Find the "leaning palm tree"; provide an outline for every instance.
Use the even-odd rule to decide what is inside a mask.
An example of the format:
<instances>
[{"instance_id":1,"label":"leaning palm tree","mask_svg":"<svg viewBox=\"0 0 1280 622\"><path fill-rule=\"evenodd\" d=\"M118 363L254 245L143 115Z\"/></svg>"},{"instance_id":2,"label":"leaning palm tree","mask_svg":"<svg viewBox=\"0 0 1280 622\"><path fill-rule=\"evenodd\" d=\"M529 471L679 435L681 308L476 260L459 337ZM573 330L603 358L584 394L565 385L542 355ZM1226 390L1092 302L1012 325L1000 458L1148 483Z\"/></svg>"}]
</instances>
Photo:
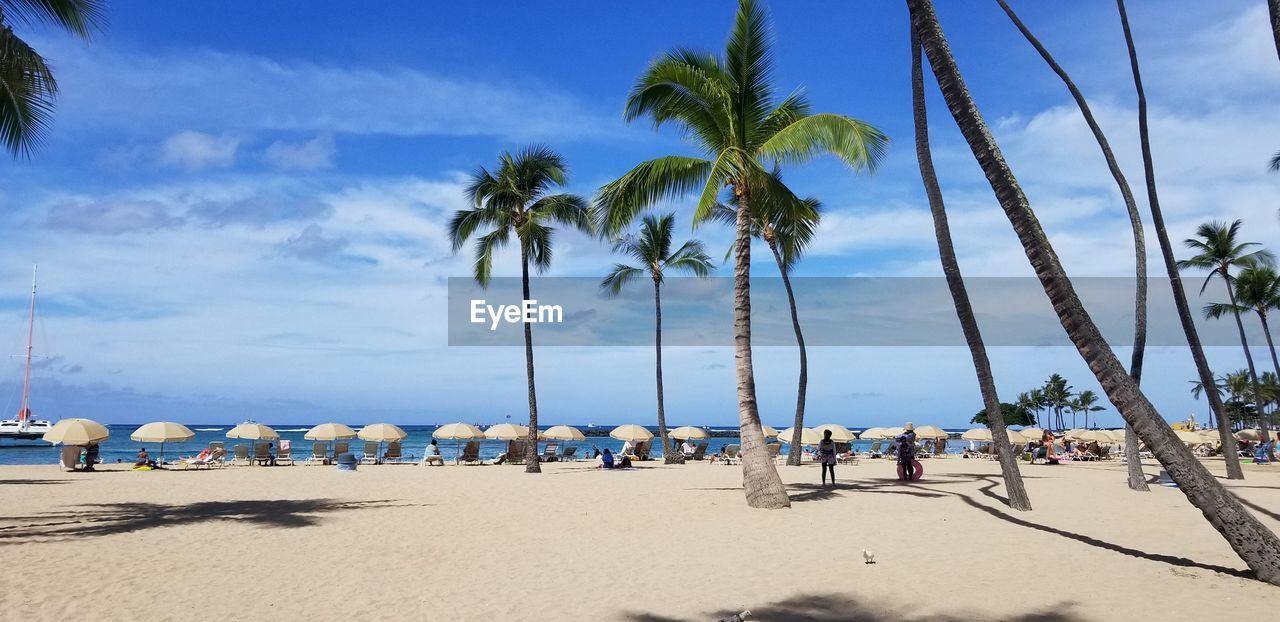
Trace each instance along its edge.
<instances>
[{"instance_id":1,"label":"leaning palm tree","mask_svg":"<svg viewBox=\"0 0 1280 622\"><path fill-rule=\"evenodd\" d=\"M1246 268L1256 265L1271 266L1275 258L1266 250L1248 250L1259 244L1251 242L1239 242L1237 238L1242 220L1236 220L1228 226L1225 222L1211 221L1204 223L1197 228L1197 237L1184 240L1184 245L1198 253L1192 257L1178 262L1179 269L1205 269L1210 270L1200 290L1202 295L1214 276L1220 277L1227 288L1229 304L1224 307L1209 305L1205 310L1205 317L1219 317L1229 311L1234 318L1245 357L1254 395L1258 395L1258 376L1242 321L1235 291L1234 278L1229 271L1233 268ZM1264 416L1260 422L1260 434L1264 442L1269 441L1269 427Z\"/></svg>"},{"instance_id":2,"label":"leaning palm tree","mask_svg":"<svg viewBox=\"0 0 1280 622\"><path fill-rule=\"evenodd\" d=\"M645 216L638 235L625 236L615 241L613 250L630 256L640 263L640 267L617 263L600 285L610 295L619 295L624 285L647 274L652 279L654 288L657 416L659 432L665 463L676 462L676 454L670 450L665 418L662 367L662 336L661 287L665 274L673 272L690 272L699 277L707 277L713 265L701 241L688 240L672 253L672 237L674 226L674 214L669 214L659 217Z\"/></svg>"},{"instance_id":3,"label":"leaning palm tree","mask_svg":"<svg viewBox=\"0 0 1280 622\"><path fill-rule=\"evenodd\" d=\"M1206 358L1176 263L1172 245L1164 221L1156 185L1153 160L1150 146L1147 105L1135 46L1123 0L1117 0L1117 7L1126 44L1137 97L1138 127L1149 208L1152 215L1152 224L1159 244L1179 319L1201 382L1207 385L1212 384L1214 376ZM1207 392L1207 398L1212 414L1217 416L1219 432L1224 439L1230 436L1224 405L1217 392ZM1223 452L1228 479L1243 479L1244 475L1237 455L1233 452ZM1126 455L1137 455L1137 443L1132 433L1126 439Z\"/></svg>"},{"instance_id":4,"label":"leaning palm tree","mask_svg":"<svg viewBox=\"0 0 1280 622\"><path fill-rule=\"evenodd\" d=\"M971 356L984 406L987 424L991 429L992 439L1007 439L1004 411L995 385L991 366L955 252L944 201L932 159L929 141L921 52L918 38L912 33L912 95L916 153L923 183L930 207L943 271ZM1017 458L1009 442L994 442L993 446L999 461L1010 507L1022 511L1030 511L1032 507L1018 467ZM1018 406L1025 408L1030 399L1027 393L1018 396Z\"/></svg>"},{"instance_id":5,"label":"leaning palm tree","mask_svg":"<svg viewBox=\"0 0 1280 622\"><path fill-rule=\"evenodd\" d=\"M1280 0L1268 0L1268 10L1273 33L1273 37L1277 50L1278 55L1280 55Z\"/></svg>"},{"instance_id":6,"label":"leaning palm tree","mask_svg":"<svg viewBox=\"0 0 1280 622\"><path fill-rule=\"evenodd\" d=\"M646 161L601 189L597 202L606 234L622 230L638 213L663 199L700 191L693 219L696 225L712 215L722 187L731 190L737 210L735 253L735 356L744 486L749 507L788 508L790 501L765 448L756 399L751 348L750 291L751 201L800 201L770 170L777 164L801 164L825 152L834 155L855 170L872 170L881 158L888 138L867 123L837 114L812 114L805 95L799 90L777 101L772 76L772 37L764 8L755 0L742 0L723 57L678 47L654 61L637 80L625 106L627 121L650 116L656 125L678 124L705 157L668 156Z\"/></svg>"},{"instance_id":7,"label":"leaning palm tree","mask_svg":"<svg viewBox=\"0 0 1280 622\"><path fill-rule=\"evenodd\" d=\"M1091 390L1084 390L1079 393L1074 401L1076 409L1085 414L1085 427L1089 429L1089 413L1105 411L1105 407L1098 405L1099 398L1096 393ZM1097 423L1095 417L1094 426Z\"/></svg>"},{"instance_id":8,"label":"leaning palm tree","mask_svg":"<svg viewBox=\"0 0 1280 622\"><path fill-rule=\"evenodd\" d=\"M772 202L759 200L752 202L751 236L765 241L777 264L788 300L791 317L799 353L799 368L796 410L790 447L799 448L803 430L808 378L807 351L799 319L796 301L789 275L800 256L813 238L820 219L821 203L815 198L810 197L799 201ZM736 224L737 210L724 204L718 204L711 218L731 226ZM790 451L787 462L788 466L800 466L802 455L801 451Z\"/></svg>"},{"instance_id":9,"label":"leaning palm tree","mask_svg":"<svg viewBox=\"0 0 1280 622\"><path fill-rule=\"evenodd\" d=\"M1227 491L1180 440L1129 375L1084 307L1042 228L966 86L930 0L907 0L912 26L922 45L948 108L977 161L1020 242L1064 330L1115 407L1168 472L1191 503L1201 510L1213 527L1219 531L1260 580L1280 585L1280 539L1247 511L1240 502Z\"/></svg>"},{"instance_id":10,"label":"leaning palm tree","mask_svg":"<svg viewBox=\"0 0 1280 622\"><path fill-rule=\"evenodd\" d=\"M44 57L12 31L14 24L32 25L45 24L52 25L86 40L102 28L106 20L106 2L102 0L0 0L0 141L13 156L27 156L43 142L52 121L52 114L59 89L51 68Z\"/></svg>"},{"instance_id":11,"label":"leaning palm tree","mask_svg":"<svg viewBox=\"0 0 1280 622\"><path fill-rule=\"evenodd\" d=\"M487 286L491 279L494 254L510 242L513 234L520 247L522 291L523 300L530 300L529 268L531 264L539 273L547 270L551 265L553 224L572 227L588 233L593 233L589 204L583 197L567 193L552 193L553 188L567 184L567 166L563 158L547 146L530 146L515 154L508 152L500 156L498 169L493 173L481 166L470 178L466 191L474 207L456 212L449 226L449 234L455 254L474 235L483 228L489 231L476 238L474 278L482 286ZM540 472L537 449L538 422L531 323L523 322L529 413L529 439L526 452L526 472Z\"/></svg>"},{"instance_id":12,"label":"leaning palm tree","mask_svg":"<svg viewBox=\"0 0 1280 622\"><path fill-rule=\"evenodd\" d=\"M1074 82L1043 45L1029 30L1005 0L996 0L1019 30L1063 82L1075 101L1098 144L1112 176L1116 183L1128 213L1134 240L1135 264L1135 330L1129 369L1135 383L1140 385L1146 338L1147 308L1147 277L1145 237L1140 213L1130 186L1120 168L1109 143L1083 95ZM1131 489L1138 491L1149 491L1139 460L1129 460L1127 464L1128 483ZM1137 456L1137 441L1130 428L1126 427L1126 450L1132 450Z\"/></svg>"}]
</instances>

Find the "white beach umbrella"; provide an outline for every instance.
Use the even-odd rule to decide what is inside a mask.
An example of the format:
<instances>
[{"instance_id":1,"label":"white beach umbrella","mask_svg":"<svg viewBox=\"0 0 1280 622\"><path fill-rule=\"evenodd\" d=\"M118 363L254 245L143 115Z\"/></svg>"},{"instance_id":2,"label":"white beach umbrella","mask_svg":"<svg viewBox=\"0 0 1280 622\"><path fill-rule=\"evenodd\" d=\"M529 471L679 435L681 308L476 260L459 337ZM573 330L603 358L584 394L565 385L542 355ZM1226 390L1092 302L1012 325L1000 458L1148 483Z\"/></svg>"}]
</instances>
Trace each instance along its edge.
<instances>
[{"instance_id":1,"label":"white beach umbrella","mask_svg":"<svg viewBox=\"0 0 1280 622\"><path fill-rule=\"evenodd\" d=\"M859 436L863 439L868 439L875 440L884 439L883 433L886 429L882 427L872 427L862 431Z\"/></svg>"},{"instance_id":2,"label":"white beach umbrella","mask_svg":"<svg viewBox=\"0 0 1280 622\"><path fill-rule=\"evenodd\" d=\"M857 438L857 435L852 432L845 427L838 424L822 424L813 429L818 434L819 439L823 438L825 431L830 430L832 433L832 440L835 442L840 442L844 443L851 442Z\"/></svg>"},{"instance_id":3,"label":"white beach umbrella","mask_svg":"<svg viewBox=\"0 0 1280 622\"><path fill-rule=\"evenodd\" d=\"M1188 445L1198 445L1203 444L1206 442L1203 436L1198 432L1187 430L1177 430L1175 433L1180 441Z\"/></svg>"},{"instance_id":4,"label":"white beach umbrella","mask_svg":"<svg viewBox=\"0 0 1280 622\"><path fill-rule=\"evenodd\" d=\"M492 426L484 431L484 438L495 440L513 440L527 438L529 434L529 430L527 426L516 424L505 423Z\"/></svg>"},{"instance_id":5,"label":"white beach umbrella","mask_svg":"<svg viewBox=\"0 0 1280 622\"><path fill-rule=\"evenodd\" d=\"M925 439L941 439L949 437L949 433L935 426L929 425L917 426L914 430L918 438Z\"/></svg>"},{"instance_id":6,"label":"white beach umbrella","mask_svg":"<svg viewBox=\"0 0 1280 622\"><path fill-rule=\"evenodd\" d=\"M484 439L484 433L477 427L473 425L462 423L453 423L438 427L433 433L433 437L437 439L467 440Z\"/></svg>"},{"instance_id":7,"label":"white beach umbrella","mask_svg":"<svg viewBox=\"0 0 1280 622\"><path fill-rule=\"evenodd\" d=\"M770 426L766 425L761 425L763 434L766 439L778 437L778 431Z\"/></svg>"},{"instance_id":8,"label":"white beach umbrella","mask_svg":"<svg viewBox=\"0 0 1280 622\"><path fill-rule=\"evenodd\" d=\"M323 423L312 428L304 434L304 439L315 441L330 441L351 439L357 437L357 432L345 425L340 423Z\"/></svg>"},{"instance_id":9,"label":"white beach umbrella","mask_svg":"<svg viewBox=\"0 0 1280 622\"><path fill-rule=\"evenodd\" d=\"M109 432L105 426L89 419L77 418L61 419L42 436L43 440L52 443L60 443L66 445L87 445L101 442L109 437Z\"/></svg>"},{"instance_id":10,"label":"white beach umbrella","mask_svg":"<svg viewBox=\"0 0 1280 622\"><path fill-rule=\"evenodd\" d=\"M581 441L585 439L584 434L578 429L574 427L565 425L557 425L549 428L540 435L546 439L566 441Z\"/></svg>"},{"instance_id":11,"label":"white beach umbrella","mask_svg":"<svg viewBox=\"0 0 1280 622\"><path fill-rule=\"evenodd\" d=\"M880 438L888 440L894 439L904 433L905 429L902 427L890 427L881 429Z\"/></svg>"},{"instance_id":12,"label":"white beach umbrella","mask_svg":"<svg viewBox=\"0 0 1280 622\"><path fill-rule=\"evenodd\" d=\"M1105 430L1083 430L1074 435L1071 439L1076 441L1087 442L1095 442L1101 445L1116 443L1118 441Z\"/></svg>"},{"instance_id":13,"label":"white beach umbrella","mask_svg":"<svg viewBox=\"0 0 1280 622\"><path fill-rule=\"evenodd\" d=\"M803 428L801 432L801 445L817 445L821 440L823 435L811 428ZM779 433L778 440L784 443L791 443L793 439L794 427L783 430Z\"/></svg>"},{"instance_id":14,"label":"white beach umbrella","mask_svg":"<svg viewBox=\"0 0 1280 622\"><path fill-rule=\"evenodd\" d=\"M179 442L188 440L194 437L195 433L182 424L171 422L154 422L143 425L133 432L130 437L133 441L148 443L159 443L161 447L161 463L164 463L164 444L168 442Z\"/></svg>"},{"instance_id":15,"label":"white beach umbrella","mask_svg":"<svg viewBox=\"0 0 1280 622\"><path fill-rule=\"evenodd\" d=\"M231 438L247 440L275 440L279 438L278 433L268 426L259 423L247 422L234 427L226 433L226 438Z\"/></svg>"},{"instance_id":16,"label":"white beach umbrella","mask_svg":"<svg viewBox=\"0 0 1280 622\"><path fill-rule=\"evenodd\" d=\"M362 427L357 433L357 437L363 440L375 442L390 442L401 441L409 436L404 430L392 424L386 423L376 423Z\"/></svg>"},{"instance_id":17,"label":"white beach umbrella","mask_svg":"<svg viewBox=\"0 0 1280 622\"><path fill-rule=\"evenodd\" d=\"M699 440L709 438L709 433L705 430L699 427L693 426L683 426L668 431L668 436L681 440Z\"/></svg>"},{"instance_id":18,"label":"white beach umbrella","mask_svg":"<svg viewBox=\"0 0 1280 622\"><path fill-rule=\"evenodd\" d=\"M1245 429L1235 433L1236 437L1241 440L1252 441L1259 441L1261 437L1259 429L1255 428L1253 429Z\"/></svg>"},{"instance_id":19,"label":"white beach umbrella","mask_svg":"<svg viewBox=\"0 0 1280 622\"><path fill-rule=\"evenodd\" d=\"M983 442L990 442L992 439L992 434L990 430L986 428L976 428L965 431L960 438L964 440Z\"/></svg>"},{"instance_id":20,"label":"white beach umbrella","mask_svg":"<svg viewBox=\"0 0 1280 622\"><path fill-rule=\"evenodd\" d=\"M1038 441L1043 437L1044 429L1033 427L1021 429L1019 432L1030 441Z\"/></svg>"},{"instance_id":21,"label":"white beach umbrella","mask_svg":"<svg viewBox=\"0 0 1280 622\"><path fill-rule=\"evenodd\" d=\"M1206 443L1221 444L1222 440L1218 431L1214 430L1203 430L1198 431Z\"/></svg>"},{"instance_id":22,"label":"white beach umbrella","mask_svg":"<svg viewBox=\"0 0 1280 622\"><path fill-rule=\"evenodd\" d=\"M618 440L637 442L646 441L653 438L653 434L648 430L640 425L630 424L626 424L617 427L610 432L610 436Z\"/></svg>"}]
</instances>

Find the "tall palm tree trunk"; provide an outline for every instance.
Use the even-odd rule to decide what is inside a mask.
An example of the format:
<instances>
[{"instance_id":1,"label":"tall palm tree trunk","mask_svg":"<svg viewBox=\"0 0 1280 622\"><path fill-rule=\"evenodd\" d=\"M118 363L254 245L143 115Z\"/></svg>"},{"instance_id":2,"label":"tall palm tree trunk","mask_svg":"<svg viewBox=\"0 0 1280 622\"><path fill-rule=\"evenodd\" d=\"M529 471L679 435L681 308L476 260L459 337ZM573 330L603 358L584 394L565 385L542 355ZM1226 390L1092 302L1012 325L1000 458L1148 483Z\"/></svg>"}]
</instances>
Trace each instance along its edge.
<instances>
[{"instance_id":1,"label":"tall palm tree trunk","mask_svg":"<svg viewBox=\"0 0 1280 622\"><path fill-rule=\"evenodd\" d=\"M758 410L753 372L751 339L750 268L751 222L747 195L741 187L734 187L738 202L735 248L735 360L740 421L741 456L744 487L749 507L772 509L791 507L786 490L766 448Z\"/></svg>"},{"instance_id":2,"label":"tall palm tree trunk","mask_svg":"<svg viewBox=\"0 0 1280 622\"><path fill-rule=\"evenodd\" d=\"M944 275L970 352L1007 493L1010 507L1017 510L1030 511L1032 507L1018 468L1017 458L1009 442L1002 410L985 347L971 304L954 249L943 198L932 161L928 135L927 114L923 88L923 71L919 40L912 31L912 98L914 115L916 152L923 182L930 206Z\"/></svg>"},{"instance_id":3,"label":"tall palm tree trunk","mask_svg":"<svg viewBox=\"0 0 1280 622\"><path fill-rule=\"evenodd\" d=\"M799 448L802 436L807 389L807 353L803 335L798 318L797 307L784 260L775 240L766 238L768 245L777 263L788 298L793 327L799 350L799 372L796 411L790 448ZM788 454L787 465L792 466L801 466L802 451L791 450Z\"/></svg>"},{"instance_id":4,"label":"tall palm tree trunk","mask_svg":"<svg viewBox=\"0 0 1280 622\"><path fill-rule=\"evenodd\" d=\"M969 93L938 22L931 0L907 0L912 24L919 37L949 109L1005 213L1065 331L1111 401L1150 449L1188 498L1219 531L1260 580L1280 585L1280 540L1247 511L1182 444L1166 421L1159 415L1114 354L1082 304L1021 189Z\"/></svg>"},{"instance_id":5,"label":"tall palm tree trunk","mask_svg":"<svg viewBox=\"0 0 1280 622\"><path fill-rule=\"evenodd\" d=\"M1209 389L1216 386L1212 372L1204 353L1180 276L1159 203L1149 138L1147 104L1141 78L1136 49L1128 21L1124 0L1117 0L1117 6L1126 43L1137 96L1139 133L1149 205L1152 215L1152 221L1165 265L1177 311L1188 345L1213 416L1217 417L1219 433L1224 440L1231 438L1230 423L1224 415L1225 409L1220 395ZM1243 479L1244 475L1236 452L1223 451L1228 479ZM1137 455L1137 440L1130 441L1126 437L1126 455Z\"/></svg>"},{"instance_id":6,"label":"tall palm tree trunk","mask_svg":"<svg viewBox=\"0 0 1280 622\"><path fill-rule=\"evenodd\" d=\"M1014 24L1062 81L1073 98L1098 145L1116 183L1124 202L1125 210L1129 212L1129 224L1133 229L1133 248L1135 281L1133 309L1133 356L1129 358L1129 374L1137 385L1142 384L1142 359L1147 350L1147 241L1142 229L1142 217L1129 184L1106 137L1079 89L1053 57L1036 38L1005 0L996 0ZM1138 457L1138 439L1127 424L1125 430L1125 464L1128 468L1129 490L1148 491L1147 478L1142 471L1142 462ZM1089 427L1089 412L1084 412L1084 426ZM1075 413L1071 417L1074 428Z\"/></svg>"},{"instance_id":7,"label":"tall palm tree trunk","mask_svg":"<svg viewBox=\"0 0 1280 622\"><path fill-rule=\"evenodd\" d=\"M1225 265L1222 270L1223 280L1227 288L1234 318L1237 325L1239 336L1246 360L1255 404L1259 418L1259 427L1262 443L1268 443L1270 439L1268 419L1265 410L1255 365L1237 305L1234 289L1228 279ZM1268 444L1267 453L1268 459L1274 461L1274 451ZM1223 437L1224 445L1227 437Z\"/></svg>"},{"instance_id":8,"label":"tall palm tree trunk","mask_svg":"<svg viewBox=\"0 0 1280 622\"><path fill-rule=\"evenodd\" d=\"M526 449L526 473L541 473L537 445L538 435L538 424L534 369L534 358L531 326L530 322L523 322L529 408L529 434ZM521 239L522 271L522 300L530 300L529 263L527 244Z\"/></svg>"},{"instance_id":9,"label":"tall palm tree trunk","mask_svg":"<svg viewBox=\"0 0 1280 622\"><path fill-rule=\"evenodd\" d=\"M661 282L655 279L654 284L655 314L656 387L657 403L657 417L660 439L665 463L670 464L676 461L676 454L670 447L665 419L662 364L662 324L660 286Z\"/></svg>"},{"instance_id":10,"label":"tall palm tree trunk","mask_svg":"<svg viewBox=\"0 0 1280 622\"><path fill-rule=\"evenodd\" d=\"M1268 346L1270 355L1273 363L1273 368L1279 379L1280 377L1280 359L1278 359L1272 336L1270 332L1266 314L1260 311L1258 314Z\"/></svg>"},{"instance_id":11,"label":"tall palm tree trunk","mask_svg":"<svg viewBox=\"0 0 1280 622\"><path fill-rule=\"evenodd\" d=\"M1268 5L1270 20L1273 32L1273 36L1277 50L1278 56L1280 56L1280 0L1268 0Z\"/></svg>"}]
</instances>

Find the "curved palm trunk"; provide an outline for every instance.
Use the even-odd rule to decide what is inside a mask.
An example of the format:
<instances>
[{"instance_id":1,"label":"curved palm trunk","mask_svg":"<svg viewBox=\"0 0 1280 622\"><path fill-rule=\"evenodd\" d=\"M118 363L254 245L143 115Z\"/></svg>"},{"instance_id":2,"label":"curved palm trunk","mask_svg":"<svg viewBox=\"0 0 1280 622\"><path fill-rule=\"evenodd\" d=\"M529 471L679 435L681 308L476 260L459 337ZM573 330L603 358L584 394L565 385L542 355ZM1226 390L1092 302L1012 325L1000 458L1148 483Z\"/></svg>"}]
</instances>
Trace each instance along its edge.
<instances>
[{"instance_id":1,"label":"curved palm trunk","mask_svg":"<svg viewBox=\"0 0 1280 622\"><path fill-rule=\"evenodd\" d=\"M750 264L751 225L747 194L742 187L733 187L739 203L737 214L735 249L735 360L740 421L740 453L743 470L743 483L748 505L754 508L774 509L790 507L790 501L776 468L768 456L758 411L752 363L750 301Z\"/></svg>"},{"instance_id":2,"label":"curved palm trunk","mask_svg":"<svg viewBox=\"0 0 1280 622\"><path fill-rule=\"evenodd\" d=\"M1273 32L1273 36L1277 50L1278 56L1280 56L1280 0L1268 0L1268 5L1270 20Z\"/></svg>"},{"instance_id":3,"label":"curved palm trunk","mask_svg":"<svg viewBox=\"0 0 1280 622\"><path fill-rule=\"evenodd\" d=\"M1011 508L1029 512L1032 508L1018 467L1017 458L1008 439L1005 423L990 364L954 250L944 203L931 157L928 135L927 118L923 88L923 71L919 40L912 31L912 97L914 116L916 151L922 178L932 213L942 266L959 321L971 354L983 402Z\"/></svg>"},{"instance_id":4,"label":"curved palm trunk","mask_svg":"<svg viewBox=\"0 0 1280 622\"><path fill-rule=\"evenodd\" d=\"M907 0L912 24L921 41L949 109L990 184L1066 332L1111 401L1169 473L1192 504L1200 510L1262 581L1280 584L1280 540L1247 511L1184 446L1134 382L1102 336L1081 302L967 89L944 36L930 0Z\"/></svg>"},{"instance_id":5,"label":"curved palm trunk","mask_svg":"<svg viewBox=\"0 0 1280 622\"><path fill-rule=\"evenodd\" d=\"M1249 373L1249 377L1259 420L1259 427L1262 443L1268 443L1270 439L1268 418L1265 412L1265 406L1261 393L1255 365L1237 305L1234 289L1227 277L1225 265L1221 270L1228 292L1230 302L1233 308L1232 312L1237 326ZM1274 450L1268 447L1267 452L1268 458L1274 462ZM1224 445L1227 437L1223 437Z\"/></svg>"},{"instance_id":6,"label":"curved palm trunk","mask_svg":"<svg viewBox=\"0 0 1280 622\"><path fill-rule=\"evenodd\" d=\"M1126 43L1137 96L1139 133L1149 205L1152 215L1152 221L1168 276L1175 304L1202 386L1206 387L1206 396L1213 416L1217 417L1219 433L1224 440L1231 437L1230 424L1224 415L1225 411L1221 396L1208 388L1216 386L1212 372L1204 353L1177 266L1171 242L1166 229L1155 183L1153 161L1150 147L1146 100L1141 78L1136 51L1123 0L1117 0L1117 6ZM1228 479L1244 479L1243 472L1237 454L1231 451L1223 451ZM1127 441L1126 452L1132 449Z\"/></svg>"},{"instance_id":7,"label":"curved palm trunk","mask_svg":"<svg viewBox=\"0 0 1280 622\"><path fill-rule=\"evenodd\" d=\"M1134 240L1135 262L1135 321L1134 340L1129 371L1136 385L1140 385L1142 366L1145 350L1147 315L1147 273L1145 240L1141 216L1131 189L1116 160L1108 140L1093 115L1084 96L1065 71L1018 17L1005 0L996 0L1015 25L1064 83L1077 104L1101 151L1120 192L1128 213ZM1128 485L1134 491L1149 491L1137 454L1137 439L1126 425L1126 456ZM1084 415L1088 426L1088 411ZM1075 416L1073 411L1073 428Z\"/></svg>"},{"instance_id":8,"label":"curved palm trunk","mask_svg":"<svg viewBox=\"0 0 1280 622\"><path fill-rule=\"evenodd\" d=\"M1265 312L1259 310L1258 314L1268 346L1274 369L1279 379L1280 377L1280 359L1277 359L1277 354Z\"/></svg>"},{"instance_id":9,"label":"curved palm trunk","mask_svg":"<svg viewBox=\"0 0 1280 622\"><path fill-rule=\"evenodd\" d=\"M529 322L523 322L523 329L524 333L529 409L529 433L526 451L526 473L541 473L537 444L538 436L538 425L534 370L533 348L531 326ZM521 239L522 271L522 290L523 300L531 300L528 264L529 263L528 252L525 242Z\"/></svg>"},{"instance_id":10,"label":"curved palm trunk","mask_svg":"<svg viewBox=\"0 0 1280 622\"><path fill-rule=\"evenodd\" d=\"M802 439L802 434L807 388L807 353L803 335L798 319L797 306L787 270L782 256L774 239L765 239L777 263L788 298L793 327L799 350L799 372L796 411L790 448L798 448ZM789 451L787 462L788 466L800 466L801 462L802 452L798 451Z\"/></svg>"},{"instance_id":11,"label":"curved palm trunk","mask_svg":"<svg viewBox=\"0 0 1280 622\"><path fill-rule=\"evenodd\" d=\"M660 287L661 282L655 279L654 284L655 312L656 385L657 403L657 418L659 430L659 435L665 463L670 464L675 461L675 453L670 448L667 429L665 421L663 384L662 363L662 325Z\"/></svg>"}]
</instances>

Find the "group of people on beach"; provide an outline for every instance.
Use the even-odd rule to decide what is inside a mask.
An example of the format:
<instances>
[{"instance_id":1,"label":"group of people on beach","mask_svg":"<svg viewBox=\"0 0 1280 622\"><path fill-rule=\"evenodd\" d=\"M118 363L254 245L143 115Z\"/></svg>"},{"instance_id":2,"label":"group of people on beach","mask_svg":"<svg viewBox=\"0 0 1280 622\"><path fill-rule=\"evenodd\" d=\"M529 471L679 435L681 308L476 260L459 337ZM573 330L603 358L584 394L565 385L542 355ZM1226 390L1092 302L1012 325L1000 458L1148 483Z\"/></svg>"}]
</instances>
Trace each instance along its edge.
<instances>
[{"instance_id":1,"label":"group of people on beach","mask_svg":"<svg viewBox=\"0 0 1280 622\"><path fill-rule=\"evenodd\" d=\"M912 422L906 422L902 433L895 438L886 454L896 458L898 466L898 480L906 482L910 482L918 479L916 471L918 465L915 461L917 436ZM831 430L824 430L824 436L817 446L816 458L821 468L821 484L824 488L836 486L835 466L839 458ZM852 448L848 451L852 455ZM830 482L826 481L830 475Z\"/></svg>"}]
</instances>

